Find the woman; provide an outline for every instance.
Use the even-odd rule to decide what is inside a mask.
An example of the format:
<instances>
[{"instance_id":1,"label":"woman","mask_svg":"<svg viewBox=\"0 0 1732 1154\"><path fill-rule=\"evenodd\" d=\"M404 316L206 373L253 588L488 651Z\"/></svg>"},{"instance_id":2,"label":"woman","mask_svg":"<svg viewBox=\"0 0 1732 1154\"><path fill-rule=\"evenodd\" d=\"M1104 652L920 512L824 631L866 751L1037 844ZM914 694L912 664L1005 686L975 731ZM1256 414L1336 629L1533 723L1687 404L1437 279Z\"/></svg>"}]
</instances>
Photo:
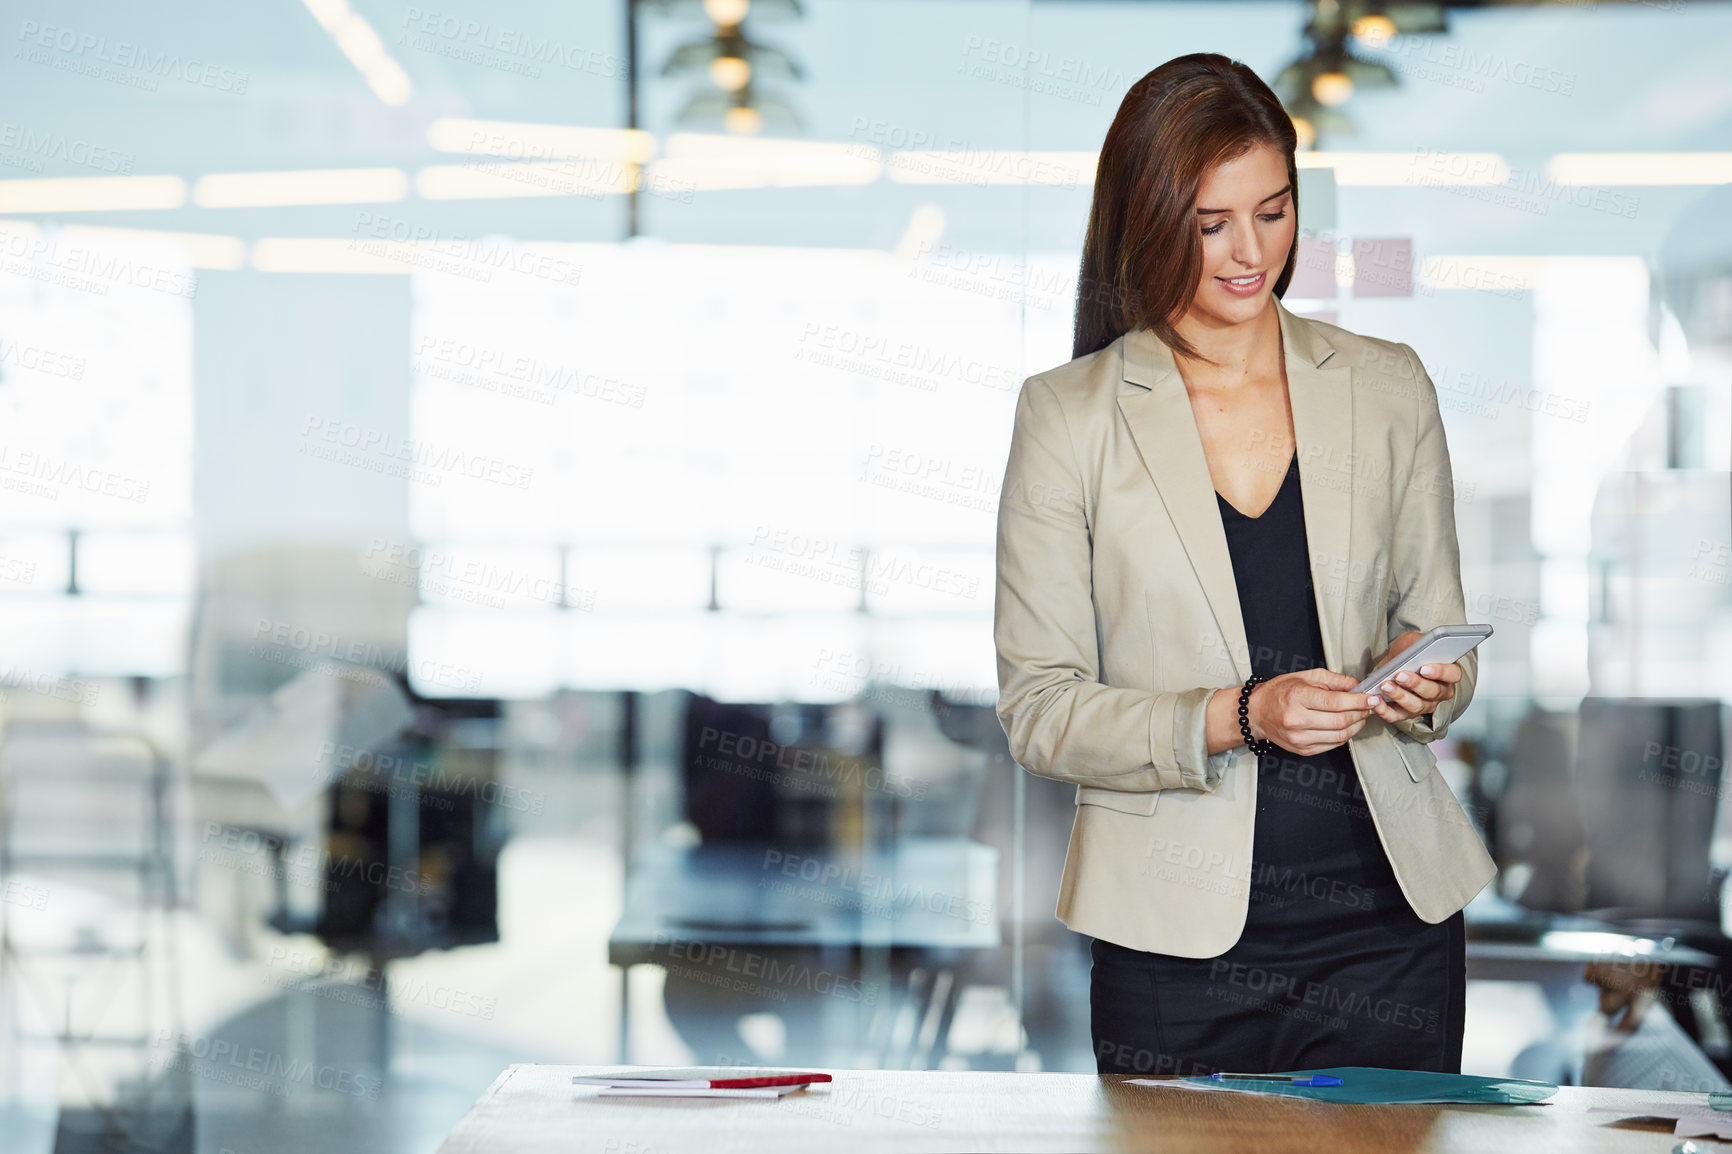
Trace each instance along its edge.
<instances>
[{"instance_id":1,"label":"woman","mask_svg":"<svg viewBox=\"0 0 1732 1154\"><path fill-rule=\"evenodd\" d=\"M1351 692L1360 676L1437 624L1465 622L1449 458L1435 390L1411 348L1297 317L1278 302L1294 271L1298 190L1293 123L1250 69L1216 54L1170 60L1132 87L1103 142L1080 279L1074 361L1024 382L1000 502L995 627L1001 690L998 712L1018 764L1079 787L1057 916L1092 939L1091 1022L1099 1071L1126 1073L1262 1072L1352 1064L1459 1072L1465 983L1462 909L1496 869L1426 748L1472 700L1477 658L1425 666L1365 694Z\"/></svg>"}]
</instances>

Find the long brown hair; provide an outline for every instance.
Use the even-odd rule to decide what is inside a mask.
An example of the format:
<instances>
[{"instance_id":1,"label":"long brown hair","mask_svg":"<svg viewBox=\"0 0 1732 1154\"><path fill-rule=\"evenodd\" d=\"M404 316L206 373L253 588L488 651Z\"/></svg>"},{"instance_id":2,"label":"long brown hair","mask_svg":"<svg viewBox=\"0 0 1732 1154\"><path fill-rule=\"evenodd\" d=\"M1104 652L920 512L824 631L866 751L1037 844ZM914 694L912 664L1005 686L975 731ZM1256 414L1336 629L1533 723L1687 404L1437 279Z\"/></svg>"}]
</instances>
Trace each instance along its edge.
<instances>
[{"instance_id":1,"label":"long brown hair","mask_svg":"<svg viewBox=\"0 0 1732 1154\"><path fill-rule=\"evenodd\" d=\"M1261 142L1285 153L1296 219L1298 214L1297 137L1293 122L1271 89L1248 66L1216 53L1195 53L1171 59L1136 82L1125 96L1108 131L1100 153L1078 283L1072 357L1099 351L1127 331L1145 327L1176 352L1195 358L1198 352L1178 334L1173 324L1188 309L1202 274L1202 243L1193 213L1201 180L1213 166L1238 157ZM1282 297L1293 275L1298 246L1297 236L1272 292Z\"/></svg>"}]
</instances>

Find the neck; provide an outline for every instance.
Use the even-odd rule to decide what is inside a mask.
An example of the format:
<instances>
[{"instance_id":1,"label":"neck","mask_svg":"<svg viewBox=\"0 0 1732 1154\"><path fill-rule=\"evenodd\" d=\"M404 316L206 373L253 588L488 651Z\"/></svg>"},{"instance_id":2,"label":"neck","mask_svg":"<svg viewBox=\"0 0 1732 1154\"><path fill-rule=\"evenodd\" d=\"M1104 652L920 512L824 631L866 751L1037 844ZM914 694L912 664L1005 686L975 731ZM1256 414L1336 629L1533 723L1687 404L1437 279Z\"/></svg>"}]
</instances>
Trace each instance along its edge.
<instances>
[{"instance_id":1,"label":"neck","mask_svg":"<svg viewBox=\"0 0 1732 1154\"><path fill-rule=\"evenodd\" d=\"M1174 325L1179 334L1202 355L1198 358L1187 357L1175 352L1175 360L1182 376L1189 382L1196 382L1212 388L1230 388L1245 380L1278 372L1282 353L1279 315L1272 296L1265 309L1249 320L1228 324L1190 311Z\"/></svg>"}]
</instances>

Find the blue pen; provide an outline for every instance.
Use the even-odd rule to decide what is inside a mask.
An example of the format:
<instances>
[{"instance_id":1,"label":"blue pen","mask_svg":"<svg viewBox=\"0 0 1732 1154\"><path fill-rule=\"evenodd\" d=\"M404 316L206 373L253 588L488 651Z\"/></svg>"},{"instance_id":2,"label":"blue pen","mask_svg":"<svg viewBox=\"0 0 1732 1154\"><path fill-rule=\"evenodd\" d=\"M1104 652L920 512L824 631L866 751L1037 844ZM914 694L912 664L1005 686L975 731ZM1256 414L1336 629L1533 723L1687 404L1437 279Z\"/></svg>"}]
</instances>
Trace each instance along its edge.
<instances>
[{"instance_id":1,"label":"blue pen","mask_svg":"<svg viewBox=\"0 0 1732 1154\"><path fill-rule=\"evenodd\" d=\"M1252 1080L1285 1082L1295 1085L1325 1087L1344 1085L1344 1080L1335 1076L1320 1074L1304 1076L1290 1075L1246 1074L1234 1073L1217 1073L1208 1076L1214 1080Z\"/></svg>"}]
</instances>

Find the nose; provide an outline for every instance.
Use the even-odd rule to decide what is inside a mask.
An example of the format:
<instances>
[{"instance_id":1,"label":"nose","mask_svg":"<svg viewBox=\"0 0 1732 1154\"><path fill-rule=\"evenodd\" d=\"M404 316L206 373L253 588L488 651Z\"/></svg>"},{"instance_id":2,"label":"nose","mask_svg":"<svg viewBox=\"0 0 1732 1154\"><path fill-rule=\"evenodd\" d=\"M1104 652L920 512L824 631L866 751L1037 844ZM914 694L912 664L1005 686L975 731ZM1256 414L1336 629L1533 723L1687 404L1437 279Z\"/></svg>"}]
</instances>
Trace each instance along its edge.
<instances>
[{"instance_id":1,"label":"nose","mask_svg":"<svg viewBox=\"0 0 1732 1154\"><path fill-rule=\"evenodd\" d=\"M1231 252L1233 260L1248 270L1260 269L1261 247L1255 227L1242 227L1234 230L1234 242Z\"/></svg>"}]
</instances>

